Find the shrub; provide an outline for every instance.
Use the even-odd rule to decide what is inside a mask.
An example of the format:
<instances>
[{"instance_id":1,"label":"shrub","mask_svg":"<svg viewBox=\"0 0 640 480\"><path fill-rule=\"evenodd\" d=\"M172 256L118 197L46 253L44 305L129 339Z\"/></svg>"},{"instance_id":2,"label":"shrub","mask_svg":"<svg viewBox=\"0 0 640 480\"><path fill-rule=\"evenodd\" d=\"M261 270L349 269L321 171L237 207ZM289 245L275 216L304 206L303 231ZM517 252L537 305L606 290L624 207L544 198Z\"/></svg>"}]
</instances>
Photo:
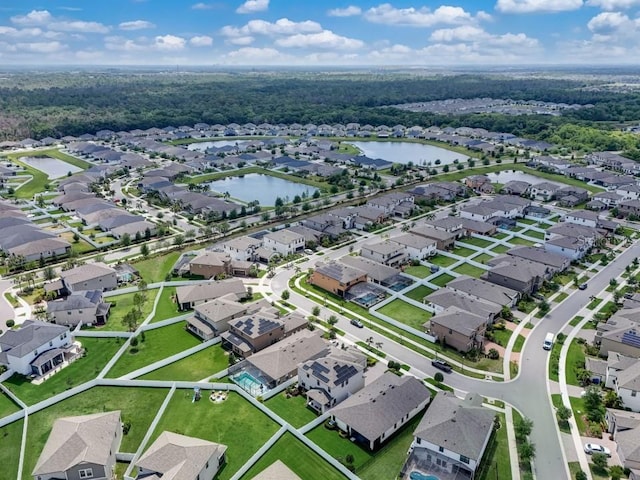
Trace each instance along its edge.
<instances>
[{"instance_id":1,"label":"shrub","mask_svg":"<svg viewBox=\"0 0 640 480\"><path fill-rule=\"evenodd\" d=\"M580 470L576 472L575 476L575 480L586 480L588 479L587 475L584 471Z\"/></svg>"},{"instance_id":2,"label":"shrub","mask_svg":"<svg viewBox=\"0 0 640 480\"><path fill-rule=\"evenodd\" d=\"M138 338L136 337L132 337L130 343L130 344L132 347L136 347L138 344Z\"/></svg>"},{"instance_id":3,"label":"shrub","mask_svg":"<svg viewBox=\"0 0 640 480\"><path fill-rule=\"evenodd\" d=\"M487 356L489 359L495 360L499 359L499 353L495 348L491 348L488 353Z\"/></svg>"},{"instance_id":4,"label":"shrub","mask_svg":"<svg viewBox=\"0 0 640 480\"><path fill-rule=\"evenodd\" d=\"M122 426L123 434L123 435L127 435L129 433L131 426L131 422L127 420L127 421L124 422Z\"/></svg>"},{"instance_id":5,"label":"shrub","mask_svg":"<svg viewBox=\"0 0 640 480\"><path fill-rule=\"evenodd\" d=\"M443 373L439 372L436 372L434 376L434 380L440 383L443 382L444 378L444 377Z\"/></svg>"},{"instance_id":6,"label":"shrub","mask_svg":"<svg viewBox=\"0 0 640 480\"><path fill-rule=\"evenodd\" d=\"M8 328L11 328L15 325L15 321L12 319L10 319L6 321L6 324Z\"/></svg>"}]
</instances>

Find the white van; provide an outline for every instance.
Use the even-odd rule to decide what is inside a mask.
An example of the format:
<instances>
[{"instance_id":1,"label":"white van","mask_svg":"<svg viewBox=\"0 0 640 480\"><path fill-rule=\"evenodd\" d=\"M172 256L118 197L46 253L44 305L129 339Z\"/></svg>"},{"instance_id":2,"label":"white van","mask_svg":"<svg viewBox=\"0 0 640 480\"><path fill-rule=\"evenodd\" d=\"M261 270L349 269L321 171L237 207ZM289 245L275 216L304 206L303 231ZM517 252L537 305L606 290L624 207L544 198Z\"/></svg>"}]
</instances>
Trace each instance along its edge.
<instances>
[{"instance_id":1,"label":"white van","mask_svg":"<svg viewBox=\"0 0 640 480\"><path fill-rule=\"evenodd\" d=\"M543 343L543 349L546 350L551 350L554 340L554 334L552 333L547 333L545 339Z\"/></svg>"}]
</instances>

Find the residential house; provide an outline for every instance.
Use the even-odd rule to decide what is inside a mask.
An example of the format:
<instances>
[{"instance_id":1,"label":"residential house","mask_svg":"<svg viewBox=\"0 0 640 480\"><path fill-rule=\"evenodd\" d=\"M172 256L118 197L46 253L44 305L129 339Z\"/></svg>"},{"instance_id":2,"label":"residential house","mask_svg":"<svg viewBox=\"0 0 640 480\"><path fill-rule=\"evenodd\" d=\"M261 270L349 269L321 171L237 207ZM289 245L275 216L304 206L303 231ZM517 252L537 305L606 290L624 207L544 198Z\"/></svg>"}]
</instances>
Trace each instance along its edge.
<instances>
[{"instance_id":1,"label":"residential house","mask_svg":"<svg viewBox=\"0 0 640 480\"><path fill-rule=\"evenodd\" d=\"M640 200L636 199L631 200L625 200L618 202L617 206L619 214L625 216L630 216L632 215L636 217L640 217Z\"/></svg>"},{"instance_id":2,"label":"residential house","mask_svg":"<svg viewBox=\"0 0 640 480\"><path fill-rule=\"evenodd\" d=\"M598 193L593 196L593 200L602 202L607 208L612 208L616 206L618 202L625 199L623 196L618 194L619 193L608 191Z\"/></svg>"},{"instance_id":3,"label":"residential house","mask_svg":"<svg viewBox=\"0 0 640 480\"><path fill-rule=\"evenodd\" d=\"M457 292L448 288L441 288L424 297L423 302L436 314L442 313L443 311L452 306L464 311L471 312L485 318L487 324L492 324L495 318L500 315L503 306L483 299L474 298L462 293Z\"/></svg>"},{"instance_id":4,"label":"residential house","mask_svg":"<svg viewBox=\"0 0 640 480\"><path fill-rule=\"evenodd\" d=\"M412 233L428 239L436 240L437 250L446 250L452 247L457 237L456 233L439 230L428 225L418 225L408 230Z\"/></svg>"},{"instance_id":5,"label":"residential house","mask_svg":"<svg viewBox=\"0 0 640 480\"><path fill-rule=\"evenodd\" d=\"M617 195L621 196L623 200L636 200L640 199L640 186L636 183L631 183L633 184L623 185L617 188L615 192Z\"/></svg>"},{"instance_id":6,"label":"residential house","mask_svg":"<svg viewBox=\"0 0 640 480\"><path fill-rule=\"evenodd\" d=\"M79 416L65 417L56 419L35 467L32 473L34 480L57 479L73 480L77 479L108 480L114 479L116 462L116 454L119 450L122 437L122 423L120 410Z\"/></svg>"},{"instance_id":7,"label":"residential house","mask_svg":"<svg viewBox=\"0 0 640 480\"><path fill-rule=\"evenodd\" d=\"M408 257L405 246L392 241L387 240L378 243L363 245L360 251L360 255L365 258L390 266L398 266L406 263Z\"/></svg>"},{"instance_id":8,"label":"residential house","mask_svg":"<svg viewBox=\"0 0 640 480\"><path fill-rule=\"evenodd\" d=\"M307 329L303 329L264 349L252 355L246 359L243 365L258 373L257 378L268 388L273 388L291 378L297 375L299 365L308 361L328 355L330 351L330 346L322 337L320 331L311 331Z\"/></svg>"},{"instance_id":9,"label":"residential house","mask_svg":"<svg viewBox=\"0 0 640 480\"><path fill-rule=\"evenodd\" d=\"M251 237L244 236L242 237L238 237L227 241L222 244L223 251L229 255L233 260L242 261L253 261L256 249L261 246L261 241Z\"/></svg>"},{"instance_id":10,"label":"residential house","mask_svg":"<svg viewBox=\"0 0 640 480\"><path fill-rule=\"evenodd\" d=\"M465 185L476 193L480 194L485 193L493 193L493 187L490 180L488 176L484 175L471 175L465 179Z\"/></svg>"},{"instance_id":11,"label":"residential house","mask_svg":"<svg viewBox=\"0 0 640 480\"><path fill-rule=\"evenodd\" d=\"M484 202L474 205L465 205L459 209L459 213L460 217L483 222L487 222L491 219L495 217L500 216L500 212L495 208L491 206L487 206L488 202Z\"/></svg>"},{"instance_id":12,"label":"residential house","mask_svg":"<svg viewBox=\"0 0 640 480\"><path fill-rule=\"evenodd\" d=\"M214 278L222 274L226 274L231 273L231 257L228 253L207 251L206 252L196 257L189 261L189 274L194 275L201 276L206 279Z\"/></svg>"},{"instance_id":13,"label":"residential house","mask_svg":"<svg viewBox=\"0 0 640 480\"><path fill-rule=\"evenodd\" d=\"M466 218L459 218L460 223L464 232L465 236L471 236L474 234L489 236L491 236L495 234L497 230L497 226L493 224L483 222ZM448 218L454 218L453 216Z\"/></svg>"},{"instance_id":14,"label":"residential house","mask_svg":"<svg viewBox=\"0 0 640 480\"><path fill-rule=\"evenodd\" d=\"M502 188L501 187L501 192L507 194L520 196L526 194L531 185L530 183L523 181L512 180L504 184Z\"/></svg>"},{"instance_id":15,"label":"residential house","mask_svg":"<svg viewBox=\"0 0 640 480\"><path fill-rule=\"evenodd\" d=\"M246 296L246 289L242 280L233 278L224 280L212 282L205 282L196 284L184 285L176 287L176 301L180 310L187 310L193 308L197 305L207 302L226 295L232 294L236 300L240 300Z\"/></svg>"},{"instance_id":16,"label":"residential house","mask_svg":"<svg viewBox=\"0 0 640 480\"><path fill-rule=\"evenodd\" d=\"M623 355L635 358L640 358L640 325L636 320L640 309L625 309L617 312L605 322L602 322L598 324L594 343L600 347L599 356L606 356L611 352L617 352Z\"/></svg>"},{"instance_id":17,"label":"residential house","mask_svg":"<svg viewBox=\"0 0 640 480\"><path fill-rule=\"evenodd\" d=\"M522 246L517 246L506 252L506 254L515 257L517 257L546 265L552 269L554 273L563 271L570 267L571 261L567 256L556 254L538 247Z\"/></svg>"},{"instance_id":18,"label":"residential house","mask_svg":"<svg viewBox=\"0 0 640 480\"><path fill-rule=\"evenodd\" d=\"M304 226L317 231L321 233L322 235L331 239L336 239L345 233L347 228L344 224L343 220L333 215L326 213L306 218L303 222Z\"/></svg>"},{"instance_id":19,"label":"residential house","mask_svg":"<svg viewBox=\"0 0 640 480\"><path fill-rule=\"evenodd\" d=\"M322 414L364 387L364 371L366 367L366 357L354 348L332 351L329 355L302 363L298 367L298 386L306 391L307 405Z\"/></svg>"},{"instance_id":20,"label":"residential house","mask_svg":"<svg viewBox=\"0 0 640 480\"><path fill-rule=\"evenodd\" d=\"M60 277L64 286L68 292L74 292L92 290L108 291L117 288L118 283L116 271L112 268L101 262L95 262L78 266L60 273Z\"/></svg>"},{"instance_id":21,"label":"residential house","mask_svg":"<svg viewBox=\"0 0 640 480\"><path fill-rule=\"evenodd\" d=\"M437 243L435 240L427 238L411 233L405 233L398 236L391 238L390 241L404 247L406 255L410 260L422 260L434 256L437 252Z\"/></svg>"},{"instance_id":22,"label":"residential house","mask_svg":"<svg viewBox=\"0 0 640 480\"><path fill-rule=\"evenodd\" d=\"M456 292L464 294L473 298L485 300L500 305L505 305L511 308L515 306L520 297L520 292L485 280L464 275L462 275L448 282L447 288Z\"/></svg>"},{"instance_id":23,"label":"residential house","mask_svg":"<svg viewBox=\"0 0 640 480\"><path fill-rule=\"evenodd\" d=\"M464 196L466 192L466 187L458 183L452 182L435 182L416 186L407 192L413 195L415 199L422 200L431 200L452 201L457 198L455 197Z\"/></svg>"},{"instance_id":24,"label":"residential house","mask_svg":"<svg viewBox=\"0 0 640 480\"><path fill-rule=\"evenodd\" d=\"M163 431L144 453L139 457L135 464L137 468L137 480L147 479L152 480L162 478L179 480L213 480L226 461L226 454L227 446L222 444L212 442L167 431Z\"/></svg>"},{"instance_id":25,"label":"residential house","mask_svg":"<svg viewBox=\"0 0 640 480\"><path fill-rule=\"evenodd\" d=\"M618 373L627 369L638 362L638 358L627 356L615 351L609 351L605 362L606 366L605 377L602 383L605 387L614 390L617 382Z\"/></svg>"},{"instance_id":26,"label":"residential house","mask_svg":"<svg viewBox=\"0 0 640 480\"><path fill-rule=\"evenodd\" d=\"M250 480L303 480L297 475L288 467L280 460L276 460L276 461L263 470Z\"/></svg>"},{"instance_id":27,"label":"residential house","mask_svg":"<svg viewBox=\"0 0 640 480\"><path fill-rule=\"evenodd\" d=\"M236 318L246 315L250 309L249 305L237 302L234 294L221 297L208 302L194 306L194 316L187 318L186 322L188 330L204 340L209 340L221 334L229 329L228 322Z\"/></svg>"},{"instance_id":28,"label":"residential house","mask_svg":"<svg viewBox=\"0 0 640 480\"><path fill-rule=\"evenodd\" d=\"M584 257L588 253L590 246L588 242L581 238L559 236L551 238L545 242L544 247L545 251L556 254L562 255L571 260L578 260Z\"/></svg>"},{"instance_id":29,"label":"residential house","mask_svg":"<svg viewBox=\"0 0 640 480\"><path fill-rule=\"evenodd\" d=\"M567 207L573 207L589 200L589 194L588 190L580 187L570 186L565 186L556 191L556 196L559 205Z\"/></svg>"},{"instance_id":30,"label":"residential house","mask_svg":"<svg viewBox=\"0 0 640 480\"><path fill-rule=\"evenodd\" d=\"M405 192L393 192L367 201L367 206L384 211L387 217L392 216L403 216L401 215L396 215L396 208L403 204L413 205L414 201L414 197L411 193Z\"/></svg>"},{"instance_id":31,"label":"residential house","mask_svg":"<svg viewBox=\"0 0 640 480\"><path fill-rule=\"evenodd\" d=\"M616 452L623 467L630 470L629 480L640 480L640 417L637 413L624 410L607 409L606 413L607 429L616 443Z\"/></svg>"},{"instance_id":32,"label":"residential house","mask_svg":"<svg viewBox=\"0 0 640 480\"><path fill-rule=\"evenodd\" d=\"M371 383L348 398L329 411L338 428L371 450L377 449L389 439L394 433L418 414L426 407L430 400L430 393L422 381L410 375L398 376L390 372L386 372Z\"/></svg>"},{"instance_id":33,"label":"residential house","mask_svg":"<svg viewBox=\"0 0 640 480\"><path fill-rule=\"evenodd\" d=\"M536 184L532 185L529 189L528 194L532 196L535 200L546 201L554 200L556 197L556 193L562 188L558 185L553 183L547 182L543 182Z\"/></svg>"},{"instance_id":34,"label":"residential house","mask_svg":"<svg viewBox=\"0 0 640 480\"><path fill-rule=\"evenodd\" d=\"M81 349L74 339L68 327L62 326L36 320L25 320L18 329L8 329L0 338L0 364L17 373L27 376L41 376L52 371L64 363L74 361L81 353Z\"/></svg>"},{"instance_id":35,"label":"residential house","mask_svg":"<svg viewBox=\"0 0 640 480\"><path fill-rule=\"evenodd\" d=\"M599 214L595 212L591 211L581 210L575 210L564 215L564 221L570 223L589 227L594 228L598 226L599 220Z\"/></svg>"},{"instance_id":36,"label":"residential house","mask_svg":"<svg viewBox=\"0 0 640 480\"><path fill-rule=\"evenodd\" d=\"M387 286L392 284L399 279L400 270L372 260L359 256L346 255L337 260L341 263L366 273L368 282ZM352 292L348 291L350 297Z\"/></svg>"},{"instance_id":37,"label":"residential house","mask_svg":"<svg viewBox=\"0 0 640 480\"><path fill-rule=\"evenodd\" d=\"M276 252L283 257L286 257L303 251L305 247L305 237L302 235L286 229L282 229L267 234L262 238L263 242L263 247L269 250Z\"/></svg>"},{"instance_id":38,"label":"residential house","mask_svg":"<svg viewBox=\"0 0 640 480\"><path fill-rule=\"evenodd\" d=\"M482 350L487 324L487 318L471 312L463 310L454 306L450 306L434 316L424 324L425 330L439 340L441 344L451 347L461 352L468 352L473 349Z\"/></svg>"},{"instance_id":39,"label":"residential house","mask_svg":"<svg viewBox=\"0 0 640 480\"><path fill-rule=\"evenodd\" d=\"M316 268L309 278L309 283L317 286L327 291L335 294L344 297L349 288L359 283L367 281L367 273L361 270L333 260L332 262L324 264Z\"/></svg>"},{"instance_id":40,"label":"residential house","mask_svg":"<svg viewBox=\"0 0 640 480\"><path fill-rule=\"evenodd\" d=\"M502 257L498 263L488 262L493 267L481 276L481 278L495 284L517 291L522 294L531 294L537 291L540 287L545 279L549 277L550 271L546 265L516 257Z\"/></svg>"},{"instance_id":41,"label":"residential house","mask_svg":"<svg viewBox=\"0 0 640 480\"><path fill-rule=\"evenodd\" d=\"M80 324L90 326L95 324L100 325L105 324L108 318L111 304L103 301L102 290L90 290L88 291L80 291L72 293L65 298L47 302L47 316L50 322L60 325L72 326L76 326Z\"/></svg>"},{"instance_id":42,"label":"residential house","mask_svg":"<svg viewBox=\"0 0 640 480\"><path fill-rule=\"evenodd\" d=\"M439 219L425 220L424 225L431 227L434 229L453 234L457 240L462 237L468 235L464 228L464 220L468 220L458 217L450 216Z\"/></svg>"},{"instance_id":43,"label":"residential house","mask_svg":"<svg viewBox=\"0 0 640 480\"><path fill-rule=\"evenodd\" d=\"M640 412L640 395L637 394L640 390L640 361L636 360L636 361L624 369L617 372L617 377L614 382L614 388L617 395L623 403L624 407L636 412Z\"/></svg>"},{"instance_id":44,"label":"residential house","mask_svg":"<svg viewBox=\"0 0 640 480\"><path fill-rule=\"evenodd\" d=\"M464 399L460 399L452 392L442 391L437 394L414 432L414 440L411 448L414 459L428 468L435 466L437 471L443 470L452 474L460 474L465 478L475 478L495 427L495 411L482 406L483 399L479 394L468 393Z\"/></svg>"}]
</instances>

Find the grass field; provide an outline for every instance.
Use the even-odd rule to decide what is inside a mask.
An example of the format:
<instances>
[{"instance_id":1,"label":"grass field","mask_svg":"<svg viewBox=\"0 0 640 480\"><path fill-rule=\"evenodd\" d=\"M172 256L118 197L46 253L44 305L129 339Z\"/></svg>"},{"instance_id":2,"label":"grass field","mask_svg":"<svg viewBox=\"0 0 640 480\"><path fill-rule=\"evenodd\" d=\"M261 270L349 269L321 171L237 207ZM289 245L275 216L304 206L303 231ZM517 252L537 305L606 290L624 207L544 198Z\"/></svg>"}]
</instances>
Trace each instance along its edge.
<instances>
[{"instance_id":1,"label":"grass field","mask_svg":"<svg viewBox=\"0 0 640 480\"><path fill-rule=\"evenodd\" d=\"M424 278L432 274L431 269L423 265L419 265L417 266L410 266L405 268L403 272L418 278Z\"/></svg>"},{"instance_id":2,"label":"grass field","mask_svg":"<svg viewBox=\"0 0 640 480\"><path fill-rule=\"evenodd\" d=\"M137 307L133 303L135 292L123 294L106 297L105 301L113 304L110 310L110 316L105 326L100 329L110 331L129 331L129 327L124 322L124 318L128 312ZM143 322L153 309L153 305L159 289L151 289L146 291L147 299L140 309L141 313L139 323Z\"/></svg>"},{"instance_id":3,"label":"grass field","mask_svg":"<svg viewBox=\"0 0 640 480\"><path fill-rule=\"evenodd\" d=\"M2 448L0 448L0 465L2 465L2 474L4 478L11 479L17 478L23 428L23 420L20 420L0 428L0 438L2 438ZM33 476L24 477L32 480Z\"/></svg>"},{"instance_id":4,"label":"grass field","mask_svg":"<svg viewBox=\"0 0 640 480\"><path fill-rule=\"evenodd\" d=\"M310 479L315 478L325 480L338 480L346 478L341 473L334 468L290 433L286 432L256 463L246 474L241 477L241 480L249 480L253 478L277 460L280 460L302 479Z\"/></svg>"},{"instance_id":5,"label":"grass field","mask_svg":"<svg viewBox=\"0 0 640 480\"><path fill-rule=\"evenodd\" d=\"M201 343L200 339L185 330L185 326L184 322L179 322L174 324L145 332L145 340L142 342L142 334L139 335L139 343L135 348L131 347L124 353L110 370L107 375L112 378L116 378L162 359L191 348Z\"/></svg>"},{"instance_id":6,"label":"grass field","mask_svg":"<svg viewBox=\"0 0 640 480\"><path fill-rule=\"evenodd\" d=\"M428 260L429 263L442 267L447 267L458 261L458 260L447 256L438 254Z\"/></svg>"},{"instance_id":7,"label":"grass field","mask_svg":"<svg viewBox=\"0 0 640 480\"><path fill-rule=\"evenodd\" d=\"M567 354L565 368L567 384L572 385L579 386L580 384L577 377L578 369L580 368L584 368L585 362L585 355L583 346L577 343L576 339L574 339L569 346Z\"/></svg>"},{"instance_id":8,"label":"grass field","mask_svg":"<svg viewBox=\"0 0 640 480\"><path fill-rule=\"evenodd\" d=\"M479 247L484 248L493 244L493 242L485 239L474 237L470 237L468 238L464 238L461 242Z\"/></svg>"},{"instance_id":9,"label":"grass field","mask_svg":"<svg viewBox=\"0 0 640 480\"><path fill-rule=\"evenodd\" d=\"M407 297L419 302L423 302L423 298L428 295L434 292L434 290L424 285L421 285L417 287L410 290L404 294Z\"/></svg>"},{"instance_id":10,"label":"grass field","mask_svg":"<svg viewBox=\"0 0 640 480\"><path fill-rule=\"evenodd\" d=\"M440 287L442 287L446 286L449 282L455 278L451 275L444 273L439 275L430 281L432 283Z\"/></svg>"},{"instance_id":11,"label":"grass field","mask_svg":"<svg viewBox=\"0 0 640 480\"><path fill-rule=\"evenodd\" d=\"M468 257L477 251L474 250L469 248L457 246L456 245L451 252L452 253L459 256L464 257Z\"/></svg>"},{"instance_id":12,"label":"grass field","mask_svg":"<svg viewBox=\"0 0 640 480\"><path fill-rule=\"evenodd\" d=\"M498 254L502 254L510 250L510 247L509 247L505 245L497 245L490 250Z\"/></svg>"},{"instance_id":13,"label":"grass field","mask_svg":"<svg viewBox=\"0 0 640 480\"><path fill-rule=\"evenodd\" d=\"M29 416L29 423L27 445L23 475L23 480L33 480L31 473L46 441L55 420L59 417L81 415L120 410L123 422L131 422L131 427L127 435L123 436L120 451L125 452L135 452L138 447L162 402L168 393L168 389L158 388L104 387L96 387Z\"/></svg>"},{"instance_id":14,"label":"grass field","mask_svg":"<svg viewBox=\"0 0 640 480\"><path fill-rule=\"evenodd\" d=\"M170 272L173 266L180 256L181 252L179 251L174 251L169 253L137 262L132 264L139 272L140 275L148 284L163 281Z\"/></svg>"},{"instance_id":15,"label":"grass field","mask_svg":"<svg viewBox=\"0 0 640 480\"><path fill-rule=\"evenodd\" d=\"M271 410L296 428L299 428L316 419L318 415L306 405L306 399L304 395L299 395L287 398L285 393L281 393L268 400L265 404Z\"/></svg>"},{"instance_id":16,"label":"grass field","mask_svg":"<svg viewBox=\"0 0 640 480\"><path fill-rule=\"evenodd\" d=\"M523 234L529 237L542 240L545 238L545 234L543 232L539 232L531 229L527 231Z\"/></svg>"},{"instance_id":17,"label":"grass field","mask_svg":"<svg viewBox=\"0 0 640 480\"><path fill-rule=\"evenodd\" d=\"M460 274L478 278L485 272L485 270L467 263L464 263L453 269L453 271Z\"/></svg>"},{"instance_id":18,"label":"grass field","mask_svg":"<svg viewBox=\"0 0 640 480\"><path fill-rule=\"evenodd\" d=\"M152 435L152 442L162 431L169 431L227 445L227 462L218 474L215 480L225 480L230 478L269 438L275 434L279 427L267 416L237 394L230 392L228 397L223 403L213 403L208 398L210 392L204 391L199 402L192 403L192 390L177 390Z\"/></svg>"},{"instance_id":19,"label":"grass field","mask_svg":"<svg viewBox=\"0 0 640 480\"><path fill-rule=\"evenodd\" d=\"M122 339L109 338L105 339L84 337L80 337L79 340L88 353L82 358L77 360L51 377L40 385L34 385L23 376L15 374L3 384L8 388L19 398L28 405L32 405L90 380L94 379L120 347L122 343Z\"/></svg>"},{"instance_id":20,"label":"grass field","mask_svg":"<svg viewBox=\"0 0 640 480\"><path fill-rule=\"evenodd\" d=\"M514 237L507 241L514 245L520 245L531 246L535 244L537 242L535 242L525 239L518 237Z\"/></svg>"},{"instance_id":21,"label":"grass field","mask_svg":"<svg viewBox=\"0 0 640 480\"><path fill-rule=\"evenodd\" d=\"M139 378L147 380L168 380L199 381L208 377L227 368L229 364L229 357L219 344L207 348L171 364L156 370L145 375Z\"/></svg>"},{"instance_id":22,"label":"grass field","mask_svg":"<svg viewBox=\"0 0 640 480\"><path fill-rule=\"evenodd\" d=\"M0 418L4 417L18 410L19 408L8 396L3 390L0 394Z\"/></svg>"},{"instance_id":23,"label":"grass field","mask_svg":"<svg viewBox=\"0 0 640 480\"><path fill-rule=\"evenodd\" d=\"M176 287L168 287L164 286L157 305L155 314L152 320L152 323L178 316L183 312L178 312L177 304L173 300L173 296L175 293Z\"/></svg>"},{"instance_id":24,"label":"grass field","mask_svg":"<svg viewBox=\"0 0 640 480\"><path fill-rule=\"evenodd\" d=\"M419 308L399 299L396 299L379 309L377 311L394 319L399 322L406 324L419 330L423 330L423 325L432 315L431 313L423 309Z\"/></svg>"},{"instance_id":25,"label":"grass field","mask_svg":"<svg viewBox=\"0 0 640 480\"><path fill-rule=\"evenodd\" d=\"M479 480L492 480L497 479L504 480L508 480L512 479L511 472L511 467L509 453L509 445L508 441L505 415L499 412L498 416L500 424L500 428L496 430L492 439L487 447L483 461L484 469L481 465L480 475L478 477Z\"/></svg>"},{"instance_id":26,"label":"grass field","mask_svg":"<svg viewBox=\"0 0 640 480\"><path fill-rule=\"evenodd\" d=\"M479 263L484 264L488 261L495 257L488 254L484 253L481 254L476 256L471 259Z\"/></svg>"}]
</instances>

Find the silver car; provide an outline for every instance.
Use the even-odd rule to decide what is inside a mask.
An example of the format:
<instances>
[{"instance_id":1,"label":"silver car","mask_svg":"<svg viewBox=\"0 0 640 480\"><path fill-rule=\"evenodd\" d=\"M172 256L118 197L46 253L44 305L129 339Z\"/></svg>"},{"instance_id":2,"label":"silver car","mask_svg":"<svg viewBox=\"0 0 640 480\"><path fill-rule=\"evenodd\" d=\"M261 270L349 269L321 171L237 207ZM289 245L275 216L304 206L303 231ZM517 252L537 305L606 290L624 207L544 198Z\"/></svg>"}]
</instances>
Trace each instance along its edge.
<instances>
[{"instance_id":1,"label":"silver car","mask_svg":"<svg viewBox=\"0 0 640 480\"><path fill-rule=\"evenodd\" d=\"M598 453L602 453L609 457L611 456L611 452L608 448L603 446L599 444L591 443L587 443L584 445L584 449L585 453L589 454Z\"/></svg>"}]
</instances>

